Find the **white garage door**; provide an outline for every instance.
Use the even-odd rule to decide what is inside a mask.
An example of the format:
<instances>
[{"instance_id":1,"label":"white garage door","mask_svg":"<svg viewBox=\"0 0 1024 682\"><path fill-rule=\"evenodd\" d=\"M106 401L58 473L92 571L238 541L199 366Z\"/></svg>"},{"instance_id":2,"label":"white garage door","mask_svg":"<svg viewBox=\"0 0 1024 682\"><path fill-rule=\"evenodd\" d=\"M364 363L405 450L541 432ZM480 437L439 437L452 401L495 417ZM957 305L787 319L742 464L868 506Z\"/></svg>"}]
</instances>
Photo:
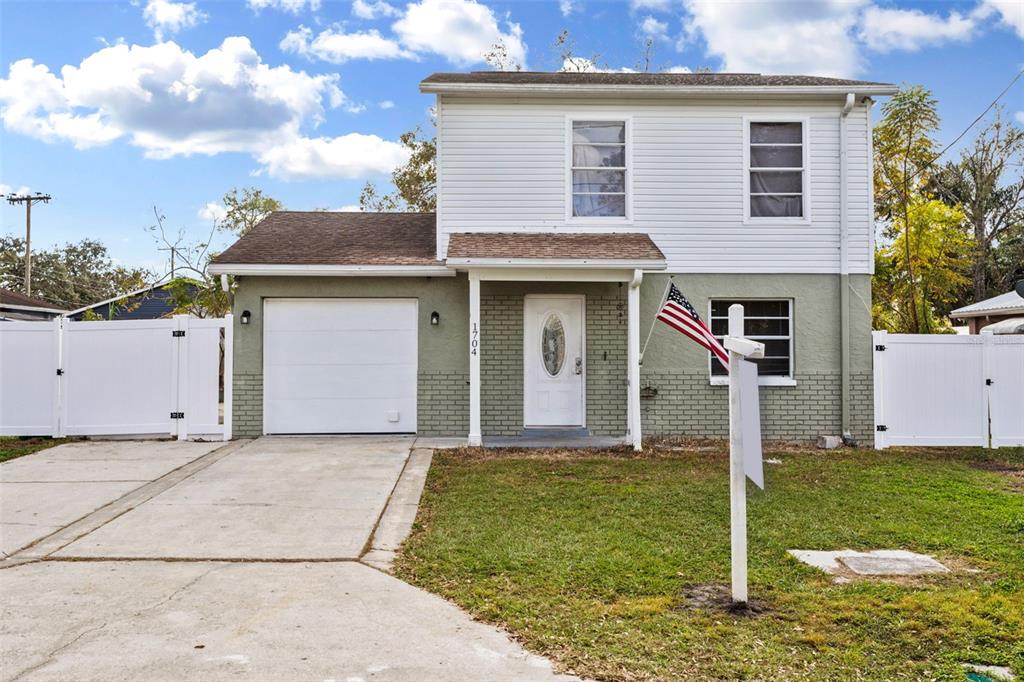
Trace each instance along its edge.
<instances>
[{"instance_id":1,"label":"white garage door","mask_svg":"<svg viewBox=\"0 0 1024 682\"><path fill-rule=\"evenodd\" d=\"M416 431L417 331L417 301L413 299L267 299L264 304L264 431L269 434L326 433L402 433Z\"/></svg>"}]
</instances>

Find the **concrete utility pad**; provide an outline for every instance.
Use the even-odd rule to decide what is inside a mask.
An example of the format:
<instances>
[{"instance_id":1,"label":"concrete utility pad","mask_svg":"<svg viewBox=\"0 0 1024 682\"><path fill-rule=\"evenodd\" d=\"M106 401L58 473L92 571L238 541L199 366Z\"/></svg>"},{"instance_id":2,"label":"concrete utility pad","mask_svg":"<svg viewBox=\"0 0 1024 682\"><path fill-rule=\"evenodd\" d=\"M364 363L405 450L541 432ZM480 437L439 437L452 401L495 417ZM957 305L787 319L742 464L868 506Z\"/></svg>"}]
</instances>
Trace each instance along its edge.
<instances>
[{"instance_id":1,"label":"concrete utility pad","mask_svg":"<svg viewBox=\"0 0 1024 682\"><path fill-rule=\"evenodd\" d=\"M65 444L0 464L0 549L8 555L69 524L131 491L220 447L223 443L152 441L86 441Z\"/></svg>"},{"instance_id":2,"label":"concrete utility pad","mask_svg":"<svg viewBox=\"0 0 1024 682\"><path fill-rule=\"evenodd\" d=\"M0 665L6 678L33 680L175 680L306 679L425 681L432 680L573 680L553 674L548 661L528 653L495 628L474 621L450 603L359 563L290 563L142 562L49 562L23 565L4 571L4 589L0 595Z\"/></svg>"},{"instance_id":3,"label":"concrete utility pad","mask_svg":"<svg viewBox=\"0 0 1024 682\"><path fill-rule=\"evenodd\" d=\"M360 555L407 459L413 437L264 437L249 444L58 552L57 557L242 559L355 559Z\"/></svg>"},{"instance_id":4,"label":"concrete utility pad","mask_svg":"<svg viewBox=\"0 0 1024 682\"><path fill-rule=\"evenodd\" d=\"M789 550L790 554L802 562L820 569L830 574L840 572L845 568L855 574L863 576L909 576L948 572L947 568L930 556L903 550L876 550L868 552L860 552L851 550L829 551L803 550Z\"/></svg>"}]
</instances>

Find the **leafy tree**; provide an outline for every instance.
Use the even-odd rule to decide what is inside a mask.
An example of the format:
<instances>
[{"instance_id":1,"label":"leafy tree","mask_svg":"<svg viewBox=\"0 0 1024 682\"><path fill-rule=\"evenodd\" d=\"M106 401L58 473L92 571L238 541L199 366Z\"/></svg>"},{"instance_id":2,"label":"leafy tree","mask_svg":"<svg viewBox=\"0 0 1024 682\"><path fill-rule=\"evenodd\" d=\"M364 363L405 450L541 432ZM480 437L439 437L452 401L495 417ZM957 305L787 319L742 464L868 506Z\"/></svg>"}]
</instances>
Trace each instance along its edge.
<instances>
[{"instance_id":1,"label":"leafy tree","mask_svg":"<svg viewBox=\"0 0 1024 682\"><path fill-rule=\"evenodd\" d=\"M34 250L32 258L32 285L33 295L63 308L71 310L141 288L154 279L154 274L146 269L115 265L102 242L90 239L84 239L77 243L70 243L45 250ZM0 239L0 287L16 290L24 290L24 240L12 235L2 235Z\"/></svg>"},{"instance_id":2,"label":"leafy tree","mask_svg":"<svg viewBox=\"0 0 1024 682\"><path fill-rule=\"evenodd\" d=\"M257 224L273 211L281 210L284 206L281 202L264 194L262 190L247 186L240 191L234 187L223 196L223 203L226 210L226 215L218 224L219 229L232 232L242 237L247 233Z\"/></svg>"},{"instance_id":3,"label":"leafy tree","mask_svg":"<svg viewBox=\"0 0 1024 682\"><path fill-rule=\"evenodd\" d=\"M920 334L926 325L920 314L929 305L920 301L919 278L914 271L915 265L921 261L913 251L920 241L907 234L918 223L910 218L910 207L922 201L928 178L927 171L937 157L936 144L933 137L940 125L936 101L929 90L920 85L901 88L882 108L883 117L874 130L874 177L876 210L886 223L884 235L891 240L898 241L904 250L898 265L906 269L901 278L905 285L911 324L907 331Z\"/></svg>"},{"instance_id":4,"label":"leafy tree","mask_svg":"<svg viewBox=\"0 0 1024 682\"><path fill-rule=\"evenodd\" d=\"M436 210L436 137L420 137L421 129L418 127L401 135L400 142L409 152L409 160L392 172L392 182L396 191L390 194L380 194L373 182L367 182L360 195L359 203L362 210L387 212L402 211L432 212Z\"/></svg>"},{"instance_id":5,"label":"leafy tree","mask_svg":"<svg viewBox=\"0 0 1024 682\"><path fill-rule=\"evenodd\" d=\"M965 216L961 210L937 200L917 197L907 207L910 224L902 225L903 216L894 218L896 239L881 246L876 253L876 270L873 285L873 320L875 328L896 332L931 333L949 329L947 314L968 282L962 254L971 250L971 240L964 227ZM913 297L915 291L920 292L920 298ZM914 260L906 263L907 254Z\"/></svg>"},{"instance_id":6,"label":"leafy tree","mask_svg":"<svg viewBox=\"0 0 1024 682\"><path fill-rule=\"evenodd\" d=\"M963 150L958 160L946 163L935 175L933 183L937 197L949 204L961 206L973 234L971 277L973 300L979 301L1005 291L1005 278L997 269L1000 264L992 259L992 246L1005 236L1010 237L1014 231L1019 232L1024 219L1024 178L1018 177L1005 183L1004 175L1024 164L1024 131L1003 119L1001 110L997 110L993 119L976 138L971 146ZM999 283L998 290L994 290L990 285L991 278Z\"/></svg>"}]
</instances>

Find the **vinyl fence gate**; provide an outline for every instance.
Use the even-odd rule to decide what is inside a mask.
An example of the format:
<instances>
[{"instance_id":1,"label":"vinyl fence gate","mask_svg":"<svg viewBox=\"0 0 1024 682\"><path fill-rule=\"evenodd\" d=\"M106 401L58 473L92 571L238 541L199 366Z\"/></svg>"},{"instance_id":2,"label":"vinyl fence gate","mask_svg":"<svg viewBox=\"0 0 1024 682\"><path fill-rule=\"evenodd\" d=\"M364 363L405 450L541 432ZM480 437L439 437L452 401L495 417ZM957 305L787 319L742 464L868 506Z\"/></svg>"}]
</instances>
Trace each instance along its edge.
<instances>
[{"instance_id":1,"label":"vinyl fence gate","mask_svg":"<svg viewBox=\"0 0 1024 682\"><path fill-rule=\"evenodd\" d=\"M900 445L1001 447L1024 445L1024 335L930 335L890 334L883 331L873 333L874 353L875 448Z\"/></svg>"},{"instance_id":2,"label":"vinyl fence gate","mask_svg":"<svg viewBox=\"0 0 1024 682\"><path fill-rule=\"evenodd\" d=\"M75 322L61 318L38 322L12 322L0 324L0 435L30 436L37 435L63 436L148 435L229 440L231 436L232 317L203 319L182 315L167 319Z\"/></svg>"}]
</instances>

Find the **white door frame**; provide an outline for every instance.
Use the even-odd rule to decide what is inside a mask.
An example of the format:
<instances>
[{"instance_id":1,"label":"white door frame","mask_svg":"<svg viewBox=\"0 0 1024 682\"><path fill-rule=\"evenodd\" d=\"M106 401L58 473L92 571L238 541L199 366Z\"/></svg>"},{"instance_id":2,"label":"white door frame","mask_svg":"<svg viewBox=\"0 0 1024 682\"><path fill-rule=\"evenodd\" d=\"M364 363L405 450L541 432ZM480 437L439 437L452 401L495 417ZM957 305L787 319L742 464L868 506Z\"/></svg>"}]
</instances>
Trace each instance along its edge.
<instances>
[{"instance_id":1,"label":"white door frame","mask_svg":"<svg viewBox=\"0 0 1024 682\"><path fill-rule=\"evenodd\" d=\"M531 299L568 300L580 301L580 356L582 360L580 390L580 398L581 416L579 425L564 425L570 428L587 428L587 418L586 390L587 382L587 362L586 351L587 347L586 330L586 296L582 294L528 294L524 295L523 308L524 321L523 336L523 371L522 375L523 397L523 428L548 428L544 425L530 425L526 423L527 375L531 355L526 343L528 330L527 307L527 301ZM566 363L570 362L567 356ZM557 425L550 428L559 428Z\"/></svg>"}]
</instances>

